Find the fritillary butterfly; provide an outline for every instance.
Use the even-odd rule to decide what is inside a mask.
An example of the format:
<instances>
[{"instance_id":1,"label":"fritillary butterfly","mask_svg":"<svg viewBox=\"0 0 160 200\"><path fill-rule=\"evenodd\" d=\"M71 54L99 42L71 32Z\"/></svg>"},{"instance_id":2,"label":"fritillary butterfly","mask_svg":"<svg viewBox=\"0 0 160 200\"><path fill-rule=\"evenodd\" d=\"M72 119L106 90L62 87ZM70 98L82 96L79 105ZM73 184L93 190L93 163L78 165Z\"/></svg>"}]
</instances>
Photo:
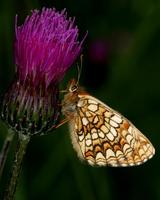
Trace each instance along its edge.
<instances>
[{"instance_id":1,"label":"fritillary butterfly","mask_svg":"<svg viewBox=\"0 0 160 200\"><path fill-rule=\"evenodd\" d=\"M73 78L69 84L66 94L62 103L62 112L66 117L66 118L69 123L70 130L73 146L77 153L80 159L87 161L90 165L95 166L102 166L123 167L139 165L145 162L151 158L155 154L155 150L150 141L128 120L119 113L103 103L101 101L90 95L81 88L78 85Z\"/></svg>"}]
</instances>

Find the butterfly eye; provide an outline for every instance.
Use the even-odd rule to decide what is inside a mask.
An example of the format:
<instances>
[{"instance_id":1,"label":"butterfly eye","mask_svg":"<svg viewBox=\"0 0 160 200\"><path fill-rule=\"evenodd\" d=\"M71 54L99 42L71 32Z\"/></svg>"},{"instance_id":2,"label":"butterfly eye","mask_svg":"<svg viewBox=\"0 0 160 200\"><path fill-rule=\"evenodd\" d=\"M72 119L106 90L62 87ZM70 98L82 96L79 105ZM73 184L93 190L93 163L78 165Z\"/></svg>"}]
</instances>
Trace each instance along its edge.
<instances>
[{"instance_id":1,"label":"butterfly eye","mask_svg":"<svg viewBox=\"0 0 160 200\"><path fill-rule=\"evenodd\" d=\"M78 86L77 85L73 85L72 87L71 85L70 92L73 92L77 90L78 88Z\"/></svg>"}]
</instances>

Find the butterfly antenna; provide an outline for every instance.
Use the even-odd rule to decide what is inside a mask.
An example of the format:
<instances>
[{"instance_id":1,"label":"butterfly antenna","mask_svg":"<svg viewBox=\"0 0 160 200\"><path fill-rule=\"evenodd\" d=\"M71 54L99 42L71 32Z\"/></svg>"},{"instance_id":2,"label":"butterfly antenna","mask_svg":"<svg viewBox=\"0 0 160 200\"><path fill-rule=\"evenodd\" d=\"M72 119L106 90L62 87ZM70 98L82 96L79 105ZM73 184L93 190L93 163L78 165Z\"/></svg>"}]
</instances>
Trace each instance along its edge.
<instances>
[{"instance_id":1,"label":"butterfly antenna","mask_svg":"<svg viewBox=\"0 0 160 200\"><path fill-rule=\"evenodd\" d=\"M78 86L80 78L82 70L83 56L83 54L81 54L80 59L80 67L77 62L77 65L78 71L77 84Z\"/></svg>"}]
</instances>

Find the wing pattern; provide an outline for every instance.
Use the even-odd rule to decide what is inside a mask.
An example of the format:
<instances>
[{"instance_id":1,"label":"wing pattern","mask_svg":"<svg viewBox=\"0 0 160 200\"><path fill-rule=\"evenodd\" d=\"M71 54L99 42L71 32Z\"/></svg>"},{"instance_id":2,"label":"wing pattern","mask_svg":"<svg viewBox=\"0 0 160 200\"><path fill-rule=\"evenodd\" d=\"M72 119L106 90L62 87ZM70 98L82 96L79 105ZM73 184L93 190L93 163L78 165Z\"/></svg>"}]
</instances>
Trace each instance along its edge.
<instances>
[{"instance_id":1,"label":"wing pattern","mask_svg":"<svg viewBox=\"0 0 160 200\"><path fill-rule=\"evenodd\" d=\"M79 100L76 107L76 114L74 118L70 122L71 133L71 137L73 145L79 156L82 160L86 160L90 165L105 166L107 165L115 167L122 166L122 167L129 166L139 165L145 162L153 156L155 152L154 148L150 142L133 124L120 114L109 107L97 99L89 95L79 95Z\"/></svg>"}]
</instances>

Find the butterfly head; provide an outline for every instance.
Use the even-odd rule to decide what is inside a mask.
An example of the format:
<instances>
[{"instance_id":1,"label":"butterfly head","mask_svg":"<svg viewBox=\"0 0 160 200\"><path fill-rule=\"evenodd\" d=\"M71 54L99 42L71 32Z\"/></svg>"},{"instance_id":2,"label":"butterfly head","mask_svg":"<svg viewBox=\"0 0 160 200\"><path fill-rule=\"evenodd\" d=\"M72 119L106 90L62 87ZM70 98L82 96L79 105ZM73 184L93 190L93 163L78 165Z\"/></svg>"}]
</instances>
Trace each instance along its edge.
<instances>
[{"instance_id":1,"label":"butterfly head","mask_svg":"<svg viewBox=\"0 0 160 200\"><path fill-rule=\"evenodd\" d=\"M68 117L73 116L75 114L76 110L76 105L78 101L78 97L79 89L77 81L75 79L71 79L69 83L66 90L63 91L66 93L62 102L62 113Z\"/></svg>"},{"instance_id":2,"label":"butterfly head","mask_svg":"<svg viewBox=\"0 0 160 200\"><path fill-rule=\"evenodd\" d=\"M71 93L73 93L77 91L78 89L78 83L75 79L71 79L68 85L68 91Z\"/></svg>"}]
</instances>

